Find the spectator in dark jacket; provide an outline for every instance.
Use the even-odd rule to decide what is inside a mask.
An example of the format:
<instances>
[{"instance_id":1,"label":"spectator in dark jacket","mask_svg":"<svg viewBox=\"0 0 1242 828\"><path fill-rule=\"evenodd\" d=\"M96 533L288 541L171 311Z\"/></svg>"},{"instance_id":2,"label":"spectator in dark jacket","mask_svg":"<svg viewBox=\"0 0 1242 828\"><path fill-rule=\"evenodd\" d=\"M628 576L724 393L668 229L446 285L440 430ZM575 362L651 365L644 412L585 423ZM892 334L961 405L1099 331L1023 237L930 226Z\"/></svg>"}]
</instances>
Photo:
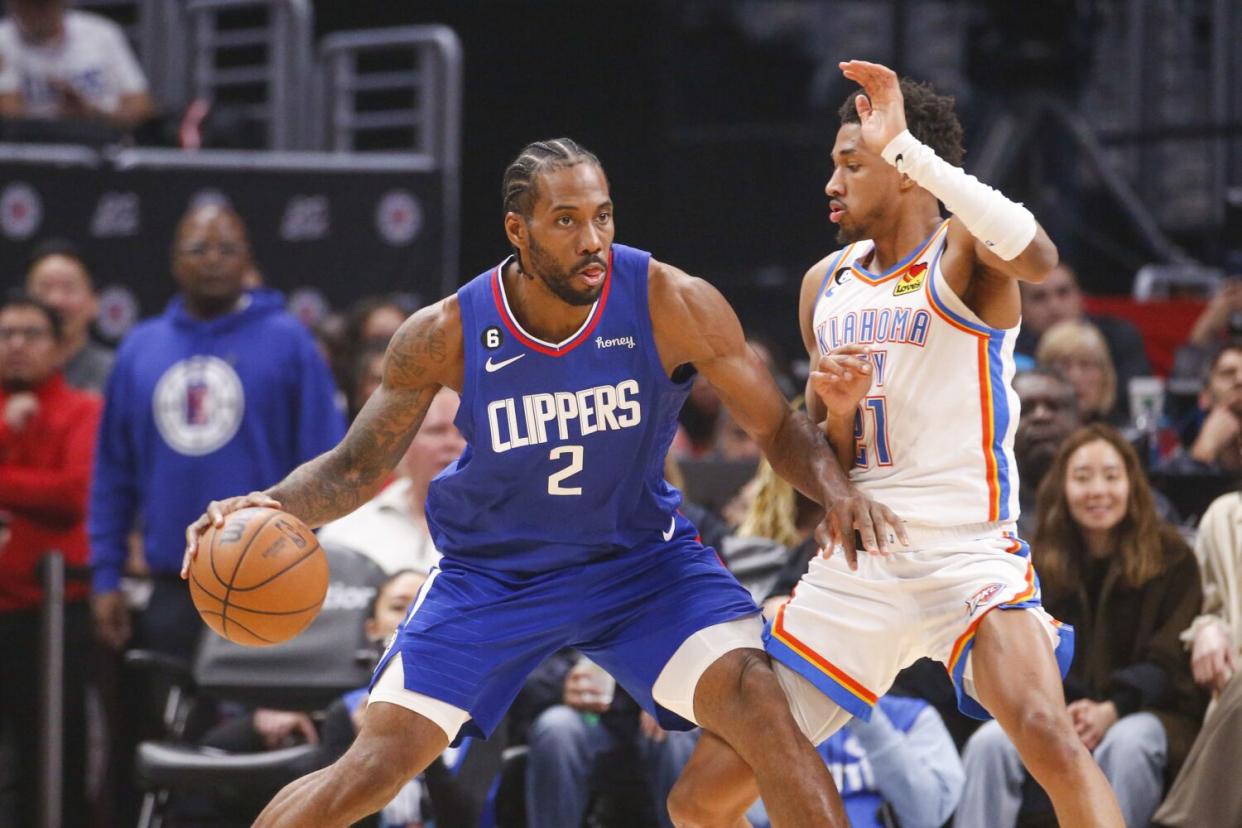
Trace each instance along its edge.
<instances>
[{"instance_id":1,"label":"spectator in dark jacket","mask_svg":"<svg viewBox=\"0 0 1242 828\"><path fill-rule=\"evenodd\" d=\"M1207 700L1194 681L1180 635L1199 612L1202 595L1196 559L1174 529L1158 519L1149 487L1133 448L1114 430L1098 423L1076 431L1063 445L1039 492L1040 518L1032 549L1040 563L1044 606L1050 614L1075 627L1075 654L1065 685L1069 710L1080 739L1093 753L1117 795L1127 825L1147 825L1159 803L1167 780L1174 776L1193 742ZM1012 826L1018 816L1024 772L1015 750L996 723L988 723L969 740L964 757L968 781L956 819L959 826Z\"/></svg>"},{"instance_id":2,"label":"spectator in dark jacket","mask_svg":"<svg viewBox=\"0 0 1242 828\"><path fill-rule=\"evenodd\" d=\"M27 296L12 293L0 305L0 510L11 519L10 540L0 552L0 728L13 734L16 751L17 825L37 825L40 770L39 726L43 692L40 682L40 611L44 598L39 573L39 561L48 550L60 550L71 567L87 564L86 504L100 405L98 397L69 388L59 370L60 320L52 309ZM88 677L91 625L85 584L72 583L66 589L63 732L64 766L63 825L85 825L85 685Z\"/></svg>"},{"instance_id":3,"label":"spectator in dark jacket","mask_svg":"<svg viewBox=\"0 0 1242 828\"><path fill-rule=\"evenodd\" d=\"M1132 323L1119 317L1086 313L1082 291L1074 270L1063 262L1038 283L1021 282L1022 296L1022 324L1015 347L1016 353L1030 357L1035 356L1039 340L1046 331L1058 322L1077 320L1092 323L1103 336L1116 371L1118 393L1113 415L1121 421L1128 417L1128 386L1130 378L1150 375L1152 371L1145 352L1142 335Z\"/></svg>"}]
</instances>

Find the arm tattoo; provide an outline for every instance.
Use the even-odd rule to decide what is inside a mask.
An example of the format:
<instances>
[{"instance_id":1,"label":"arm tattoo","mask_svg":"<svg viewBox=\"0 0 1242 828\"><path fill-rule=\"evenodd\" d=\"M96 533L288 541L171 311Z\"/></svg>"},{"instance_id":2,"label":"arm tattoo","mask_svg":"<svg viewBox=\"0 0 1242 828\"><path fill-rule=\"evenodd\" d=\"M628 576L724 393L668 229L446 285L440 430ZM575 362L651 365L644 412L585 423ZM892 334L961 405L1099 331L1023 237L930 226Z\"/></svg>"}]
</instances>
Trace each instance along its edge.
<instances>
[{"instance_id":1,"label":"arm tattoo","mask_svg":"<svg viewBox=\"0 0 1242 828\"><path fill-rule=\"evenodd\" d=\"M441 376L450 355L449 340L444 330L415 317L400 329L389 346L384 369L384 382L363 408L340 444L294 470L289 476L266 492L312 528L346 515L371 498L405 452L421 424L440 385L435 379Z\"/></svg>"}]
</instances>

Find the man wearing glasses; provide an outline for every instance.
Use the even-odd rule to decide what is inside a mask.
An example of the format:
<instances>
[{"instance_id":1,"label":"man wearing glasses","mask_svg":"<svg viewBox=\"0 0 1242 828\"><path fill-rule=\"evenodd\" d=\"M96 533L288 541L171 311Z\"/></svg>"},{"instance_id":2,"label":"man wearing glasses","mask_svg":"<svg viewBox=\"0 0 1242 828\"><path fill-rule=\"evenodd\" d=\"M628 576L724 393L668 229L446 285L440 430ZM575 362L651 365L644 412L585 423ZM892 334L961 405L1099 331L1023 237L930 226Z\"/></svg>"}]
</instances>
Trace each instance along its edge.
<instances>
[{"instance_id":1,"label":"man wearing glasses","mask_svg":"<svg viewBox=\"0 0 1242 828\"><path fill-rule=\"evenodd\" d=\"M59 369L62 322L54 310L26 294L13 293L0 300L0 537L0 578L0 729L12 733L20 761L15 764L16 825L37 825L40 769L40 710L43 694L40 682L40 609L44 599L39 570L40 559L50 550L61 550L69 566L83 566L87 559L85 513L93 450L100 409L98 396L70 388ZM65 613L63 825L85 825L85 692L91 624L85 584L68 584Z\"/></svg>"},{"instance_id":2,"label":"man wearing glasses","mask_svg":"<svg viewBox=\"0 0 1242 828\"><path fill-rule=\"evenodd\" d=\"M345 431L332 377L309 332L284 310L280 293L264 288L247 289L246 278L254 271L242 218L226 207L211 205L191 209L178 226L171 266L179 291L162 315L139 323L122 344L107 385L95 475L92 481L89 526L96 620L100 637L116 650L132 645L190 659L203 629L179 574L184 548L184 527L198 515L202 503L228 495L240 486L260 489L275 483L295 467L335 445ZM120 586L130 531L141 527L143 554L153 587L145 608L132 614Z\"/></svg>"}]
</instances>

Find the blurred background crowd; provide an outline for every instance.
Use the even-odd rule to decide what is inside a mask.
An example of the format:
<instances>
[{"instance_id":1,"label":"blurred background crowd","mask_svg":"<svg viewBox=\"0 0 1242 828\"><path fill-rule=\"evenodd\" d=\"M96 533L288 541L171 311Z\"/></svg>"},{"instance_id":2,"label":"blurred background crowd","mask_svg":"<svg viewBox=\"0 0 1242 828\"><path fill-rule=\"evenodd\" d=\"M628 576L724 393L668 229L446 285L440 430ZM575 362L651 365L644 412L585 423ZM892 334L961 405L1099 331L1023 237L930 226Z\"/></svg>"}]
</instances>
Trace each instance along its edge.
<instances>
[{"instance_id":1,"label":"blurred background crowd","mask_svg":"<svg viewBox=\"0 0 1242 828\"><path fill-rule=\"evenodd\" d=\"M385 344L408 315L504 257L497 190L503 166L526 141L567 133L597 153L612 178L621 241L653 250L719 286L794 406L808 371L795 320L800 274L833 247L823 192L838 105L849 91L835 64L848 56L878 60L954 95L968 136L967 170L1029 205L1061 249L1062 263L1040 284L1023 284L1015 450L1021 478L1021 535L1030 541L1048 609L1078 631L1066 695L1076 727L1116 788L1131 825L1242 825L1242 793L1231 778L1242 757L1242 684L1234 676L1242 643L1242 73L1242 7L1212 0L884 0L628 0L624 2L203 0L4 0L0 36L0 467L0 826L246 825L281 783L337 757L354 737L369 669L438 558L422 512L430 480L462 451L453 392L441 392L390 483L371 503L319 532L334 572L324 612L304 636L269 651L241 651L206 632L178 575L186 526L211 499L266 487L336 442L379 382ZM593 664L566 650L535 671L495 739L452 747L374 821L385 826L668 826L662 802L695 745L695 733L666 733ZM921 661L906 669L869 722L853 721L820 748L858 827L1055 825L1050 806L998 729L961 716L943 666ZM815 551L819 509L775 476L705 382L687 400L665 474L686 493L684 510L742 583L769 610L785 600ZM953 423L926 422L928 439L953 439ZM761 802L747 817L767 825Z\"/></svg>"}]
</instances>

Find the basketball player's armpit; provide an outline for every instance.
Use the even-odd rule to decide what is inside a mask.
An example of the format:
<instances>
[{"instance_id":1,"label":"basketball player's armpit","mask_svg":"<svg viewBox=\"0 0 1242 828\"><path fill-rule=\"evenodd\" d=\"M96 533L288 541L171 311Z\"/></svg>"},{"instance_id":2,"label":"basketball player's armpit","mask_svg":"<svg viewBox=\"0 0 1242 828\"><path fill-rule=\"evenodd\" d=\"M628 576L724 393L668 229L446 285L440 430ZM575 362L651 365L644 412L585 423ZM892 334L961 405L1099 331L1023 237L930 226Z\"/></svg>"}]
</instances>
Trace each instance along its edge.
<instances>
[{"instance_id":1,"label":"basketball player's armpit","mask_svg":"<svg viewBox=\"0 0 1242 828\"><path fill-rule=\"evenodd\" d=\"M399 390L381 386L367 402L340 444L299 467L265 494L281 503L283 510L295 515L314 528L350 513L375 495L405 452L422 422L439 386L428 385L415 390Z\"/></svg>"}]
</instances>

